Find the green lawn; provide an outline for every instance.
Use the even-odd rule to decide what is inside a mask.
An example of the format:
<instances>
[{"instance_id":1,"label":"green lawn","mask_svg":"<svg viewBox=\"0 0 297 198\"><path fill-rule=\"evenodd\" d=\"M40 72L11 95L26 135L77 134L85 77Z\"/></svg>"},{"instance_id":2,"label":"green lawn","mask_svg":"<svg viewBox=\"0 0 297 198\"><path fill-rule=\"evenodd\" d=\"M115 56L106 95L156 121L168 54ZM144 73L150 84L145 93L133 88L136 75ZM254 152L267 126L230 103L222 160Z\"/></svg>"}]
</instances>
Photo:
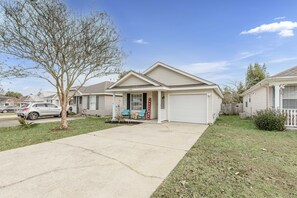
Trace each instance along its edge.
<instances>
[{"instance_id":1,"label":"green lawn","mask_svg":"<svg viewBox=\"0 0 297 198\"><path fill-rule=\"evenodd\" d=\"M113 127L120 126L115 124L109 124L105 123L106 118L88 117L84 119L80 119L69 121L69 129L65 131L56 130L59 125L59 122L38 124L38 125L34 127L29 129L25 129L19 126L13 127L6 127L0 128L0 151L2 151L25 146L53 140L71 136L82 134L95 131L101 130Z\"/></svg>"},{"instance_id":2,"label":"green lawn","mask_svg":"<svg viewBox=\"0 0 297 198\"><path fill-rule=\"evenodd\" d=\"M257 130L250 120L241 120L236 116L221 116L214 125L210 126L207 130L180 162L162 184L155 192L152 197L255 197L297 197L297 131L273 132L269 132Z\"/></svg>"}]
</instances>

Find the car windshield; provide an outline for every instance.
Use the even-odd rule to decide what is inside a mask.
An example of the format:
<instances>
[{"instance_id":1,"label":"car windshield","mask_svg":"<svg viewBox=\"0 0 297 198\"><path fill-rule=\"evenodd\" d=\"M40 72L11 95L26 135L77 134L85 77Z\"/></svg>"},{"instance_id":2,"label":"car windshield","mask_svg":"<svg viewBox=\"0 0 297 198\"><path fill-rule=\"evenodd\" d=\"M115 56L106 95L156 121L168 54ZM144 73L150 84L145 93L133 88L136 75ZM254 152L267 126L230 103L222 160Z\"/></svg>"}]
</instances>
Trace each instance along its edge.
<instances>
[{"instance_id":1,"label":"car windshield","mask_svg":"<svg viewBox=\"0 0 297 198\"><path fill-rule=\"evenodd\" d=\"M20 107L22 108L30 106L29 105L29 103L23 103L23 105L22 103Z\"/></svg>"}]
</instances>

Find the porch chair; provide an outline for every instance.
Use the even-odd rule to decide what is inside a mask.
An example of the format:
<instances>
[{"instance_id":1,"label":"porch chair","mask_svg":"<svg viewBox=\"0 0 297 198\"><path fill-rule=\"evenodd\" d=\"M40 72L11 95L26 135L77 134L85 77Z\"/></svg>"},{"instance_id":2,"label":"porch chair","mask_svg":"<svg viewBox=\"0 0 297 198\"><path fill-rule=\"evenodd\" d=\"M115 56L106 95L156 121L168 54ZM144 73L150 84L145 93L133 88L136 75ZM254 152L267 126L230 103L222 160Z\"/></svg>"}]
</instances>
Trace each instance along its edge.
<instances>
[{"instance_id":1,"label":"porch chair","mask_svg":"<svg viewBox=\"0 0 297 198\"><path fill-rule=\"evenodd\" d=\"M124 109L121 114L123 115L121 116L128 116L129 118L130 114L130 110L128 109Z\"/></svg>"},{"instance_id":2,"label":"porch chair","mask_svg":"<svg viewBox=\"0 0 297 198\"><path fill-rule=\"evenodd\" d=\"M145 119L146 119L146 109L141 110L138 114L138 118Z\"/></svg>"}]
</instances>

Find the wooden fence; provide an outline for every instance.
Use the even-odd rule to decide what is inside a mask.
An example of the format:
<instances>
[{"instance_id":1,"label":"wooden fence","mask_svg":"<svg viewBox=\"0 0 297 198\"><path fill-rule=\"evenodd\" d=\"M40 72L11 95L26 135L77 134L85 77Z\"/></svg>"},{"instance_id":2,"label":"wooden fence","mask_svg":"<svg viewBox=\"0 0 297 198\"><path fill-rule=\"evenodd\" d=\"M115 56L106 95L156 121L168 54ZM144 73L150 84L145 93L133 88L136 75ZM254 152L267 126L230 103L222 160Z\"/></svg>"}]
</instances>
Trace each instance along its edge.
<instances>
[{"instance_id":1,"label":"wooden fence","mask_svg":"<svg viewBox=\"0 0 297 198\"><path fill-rule=\"evenodd\" d=\"M221 113L225 115L240 115L238 114L243 112L243 104L241 103L232 103L230 104L222 104L221 107Z\"/></svg>"}]
</instances>

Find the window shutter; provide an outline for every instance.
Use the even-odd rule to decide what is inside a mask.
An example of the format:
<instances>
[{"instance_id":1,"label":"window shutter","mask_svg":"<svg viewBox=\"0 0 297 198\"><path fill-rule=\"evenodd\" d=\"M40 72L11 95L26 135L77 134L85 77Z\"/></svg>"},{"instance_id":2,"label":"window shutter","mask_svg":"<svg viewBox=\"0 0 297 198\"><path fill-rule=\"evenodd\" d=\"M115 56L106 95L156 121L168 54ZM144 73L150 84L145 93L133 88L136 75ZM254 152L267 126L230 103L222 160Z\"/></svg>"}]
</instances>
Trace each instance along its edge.
<instances>
[{"instance_id":1,"label":"window shutter","mask_svg":"<svg viewBox=\"0 0 297 198\"><path fill-rule=\"evenodd\" d=\"M147 109L147 93L143 93L143 109Z\"/></svg>"},{"instance_id":2,"label":"window shutter","mask_svg":"<svg viewBox=\"0 0 297 198\"><path fill-rule=\"evenodd\" d=\"M89 111L90 107L90 96L87 96L87 108Z\"/></svg>"},{"instance_id":3,"label":"window shutter","mask_svg":"<svg viewBox=\"0 0 297 198\"><path fill-rule=\"evenodd\" d=\"M97 94L96 99L96 110L99 110L99 96Z\"/></svg>"},{"instance_id":4,"label":"window shutter","mask_svg":"<svg viewBox=\"0 0 297 198\"><path fill-rule=\"evenodd\" d=\"M130 109L130 94L127 94L127 109L131 110Z\"/></svg>"}]
</instances>

